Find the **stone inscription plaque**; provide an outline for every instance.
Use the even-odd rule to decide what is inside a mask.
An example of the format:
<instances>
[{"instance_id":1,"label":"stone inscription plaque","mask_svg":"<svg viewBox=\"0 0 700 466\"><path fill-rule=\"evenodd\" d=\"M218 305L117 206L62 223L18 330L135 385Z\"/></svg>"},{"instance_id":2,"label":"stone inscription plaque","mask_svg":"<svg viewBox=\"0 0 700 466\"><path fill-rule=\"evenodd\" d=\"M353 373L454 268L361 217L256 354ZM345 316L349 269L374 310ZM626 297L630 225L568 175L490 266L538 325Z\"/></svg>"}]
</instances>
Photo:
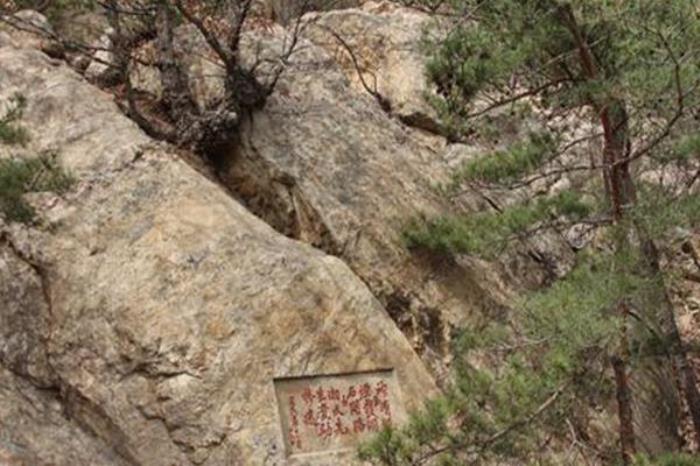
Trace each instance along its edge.
<instances>
[{"instance_id":1,"label":"stone inscription plaque","mask_svg":"<svg viewBox=\"0 0 700 466\"><path fill-rule=\"evenodd\" d=\"M286 450L289 456L294 455L347 450L356 448L359 444L381 430L385 424L393 425L404 416L398 386L392 369L369 372L275 379L274 384L277 398Z\"/></svg>"}]
</instances>

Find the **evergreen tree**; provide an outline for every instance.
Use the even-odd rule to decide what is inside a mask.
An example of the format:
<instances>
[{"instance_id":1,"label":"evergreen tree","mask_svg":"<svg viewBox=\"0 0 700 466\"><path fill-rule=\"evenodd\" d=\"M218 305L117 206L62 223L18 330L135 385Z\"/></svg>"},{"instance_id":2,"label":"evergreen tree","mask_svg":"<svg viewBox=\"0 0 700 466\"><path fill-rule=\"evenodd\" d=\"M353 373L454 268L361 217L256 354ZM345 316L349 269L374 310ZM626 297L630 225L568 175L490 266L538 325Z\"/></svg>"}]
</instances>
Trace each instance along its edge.
<instances>
[{"instance_id":1,"label":"evergreen tree","mask_svg":"<svg viewBox=\"0 0 700 466\"><path fill-rule=\"evenodd\" d=\"M495 256L509 242L544 229L582 225L597 232L599 240L580 254L574 270L564 279L524 299L513 322L463 332L456 345L455 386L400 431L388 430L362 450L362 457L386 464L462 464L490 460L536 460L545 445L555 445L564 432L602 461L632 463L640 448L654 453L680 450L681 406L685 406L698 446L700 442L700 397L686 347L679 334L658 247L674 228L695 226L700 220L700 201L697 190L700 138L697 121L700 116L700 3L696 0L453 0L450 13L457 25L437 45L427 71L441 93L436 103L452 139L468 141L478 136L485 122L498 120L506 109L516 114L526 107L542 121L542 127L523 141L466 163L444 192L495 187L517 190L564 175L582 180L575 189L543 194L496 212L417 220L406 230L407 245L445 252ZM616 400L619 453L595 444L587 418ZM500 364L490 371L473 364L489 355ZM571 457L559 457L556 462L571 463ZM671 184L662 175L674 173ZM642 444L651 437L657 446Z\"/></svg>"}]
</instances>

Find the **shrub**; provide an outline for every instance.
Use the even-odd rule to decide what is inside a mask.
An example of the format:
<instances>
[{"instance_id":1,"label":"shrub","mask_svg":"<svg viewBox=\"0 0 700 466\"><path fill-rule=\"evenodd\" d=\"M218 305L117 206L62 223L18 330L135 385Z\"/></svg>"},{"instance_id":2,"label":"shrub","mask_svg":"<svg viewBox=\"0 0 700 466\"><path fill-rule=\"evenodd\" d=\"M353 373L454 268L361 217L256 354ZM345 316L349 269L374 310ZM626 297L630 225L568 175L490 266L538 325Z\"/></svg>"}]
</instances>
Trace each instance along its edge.
<instances>
[{"instance_id":1,"label":"shrub","mask_svg":"<svg viewBox=\"0 0 700 466\"><path fill-rule=\"evenodd\" d=\"M0 160L0 210L7 220L27 223L33 220L35 212L32 208L23 198L25 193L50 191L61 193L66 192L73 182L73 178L58 165L53 155L45 154L38 157L29 159L14 159Z\"/></svg>"},{"instance_id":2,"label":"shrub","mask_svg":"<svg viewBox=\"0 0 700 466\"><path fill-rule=\"evenodd\" d=\"M29 135L26 129L16 124L16 122L21 116L26 104L25 98L19 94L15 94L10 100L9 110L0 119L0 144L16 145L20 145L24 146L29 140Z\"/></svg>"}]
</instances>

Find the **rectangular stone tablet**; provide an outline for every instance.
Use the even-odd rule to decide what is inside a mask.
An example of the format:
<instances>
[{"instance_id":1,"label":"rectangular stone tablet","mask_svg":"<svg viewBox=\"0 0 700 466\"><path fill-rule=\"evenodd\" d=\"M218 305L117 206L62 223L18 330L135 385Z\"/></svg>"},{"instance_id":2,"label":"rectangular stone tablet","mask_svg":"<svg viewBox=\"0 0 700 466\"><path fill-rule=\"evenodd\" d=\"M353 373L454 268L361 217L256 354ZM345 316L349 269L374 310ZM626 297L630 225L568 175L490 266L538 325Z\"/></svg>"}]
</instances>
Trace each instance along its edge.
<instances>
[{"instance_id":1,"label":"rectangular stone tablet","mask_svg":"<svg viewBox=\"0 0 700 466\"><path fill-rule=\"evenodd\" d=\"M274 383L282 426L286 449L288 456L310 453L339 451L353 449L379 431L386 424L394 425L404 414L397 382L393 370L378 370L380 371L274 379Z\"/></svg>"}]
</instances>

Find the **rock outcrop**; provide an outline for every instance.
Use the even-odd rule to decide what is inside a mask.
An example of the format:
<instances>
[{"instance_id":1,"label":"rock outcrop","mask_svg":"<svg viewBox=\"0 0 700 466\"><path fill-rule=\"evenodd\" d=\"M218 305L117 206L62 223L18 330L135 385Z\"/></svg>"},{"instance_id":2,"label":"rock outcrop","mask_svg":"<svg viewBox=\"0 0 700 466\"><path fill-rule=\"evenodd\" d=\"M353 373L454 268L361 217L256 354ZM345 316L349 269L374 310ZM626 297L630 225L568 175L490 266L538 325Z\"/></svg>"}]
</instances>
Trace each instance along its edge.
<instances>
[{"instance_id":1,"label":"rock outcrop","mask_svg":"<svg viewBox=\"0 0 700 466\"><path fill-rule=\"evenodd\" d=\"M116 453L109 444L97 438L67 413L63 396L56 390L39 388L4 368L0 364L0 462L3 466L68 465L93 465L128 466L132 464Z\"/></svg>"},{"instance_id":2,"label":"rock outcrop","mask_svg":"<svg viewBox=\"0 0 700 466\"><path fill-rule=\"evenodd\" d=\"M451 168L442 155L443 142L433 147L429 138L417 136L416 132L385 112L374 98L352 86L336 61L327 51L302 37L264 108L243 120L239 140L233 142L231 151L211 155L220 180L245 203L250 210L286 236L302 241L342 259L367 284L414 346L437 374L445 374L451 329L478 318L482 311L501 313L508 294L493 267L469 258L426 258L410 253L402 243L401 234L408 220L419 215L431 216L451 211L451 207L433 187L448 180ZM190 26L177 30L177 47L190 77L190 85L200 106L205 107L222 95L221 68L213 58L202 38ZM248 30L243 42L244 59L250 62L263 59L274 62L290 39L283 28L274 25ZM134 76L139 88L156 96L160 94L157 70L142 66Z\"/></svg>"},{"instance_id":3,"label":"rock outcrop","mask_svg":"<svg viewBox=\"0 0 700 466\"><path fill-rule=\"evenodd\" d=\"M304 33L311 41L327 50L339 64L354 88L363 93L367 92L365 86L380 95L389 105L391 113L408 125L434 132L441 132L441 126L435 110L428 101L429 96L435 96L435 89L429 85L425 70L426 57L420 47L424 34L435 34L439 31L435 18L418 10L400 6L389 2L374 2L370 1L357 8L350 8L306 15L304 20L309 24Z\"/></svg>"},{"instance_id":4,"label":"rock outcrop","mask_svg":"<svg viewBox=\"0 0 700 466\"><path fill-rule=\"evenodd\" d=\"M386 114L372 97L351 87L335 61L322 48L305 43L282 76L275 91L264 108L243 124L240 140L233 151L218 158L219 172L224 182L244 199L248 208L284 234L311 244L343 259L369 286L420 351L434 364L445 353L451 325L463 324L485 309L495 309L501 303L497 279L478 263L461 264L448 258L437 263L428 261L410 253L402 243L401 233L408 220L418 215L432 216L451 209L432 187L445 180L450 172L438 152L415 137L412 131Z\"/></svg>"},{"instance_id":5,"label":"rock outcrop","mask_svg":"<svg viewBox=\"0 0 700 466\"><path fill-rule=\"evenodd\" d=\"M20 92L28 101L22 122L33 138L27 149L6 149L2 156L27 156L50 149L79 180L66 199L44 194L34 199L43 226L39 228L3 224L0 246L0 422L0 459L10 464L141 464L156 465L340 464L353 459L351 451L336 457L316 456L301 460L286 458L273 382L278 377L344 373L393 368L406 410L416 408L436 389L433 380L407 341L367 286L342 261L304 243L283 236L255 217L221 187L185 163L172 149L152 142L116 108L109 95L93 87L66 66L8 40L0 41L0 101ZM312 209L317 201L339 203L328 195L317 198L307 196ZM316 186L299 177L304 192ZM361 173L355 178L360 185L368 182ZM340 217L341 224L358 222ZM343 234L357 234L350 227Z\"/></svg>"}]
</instances>

